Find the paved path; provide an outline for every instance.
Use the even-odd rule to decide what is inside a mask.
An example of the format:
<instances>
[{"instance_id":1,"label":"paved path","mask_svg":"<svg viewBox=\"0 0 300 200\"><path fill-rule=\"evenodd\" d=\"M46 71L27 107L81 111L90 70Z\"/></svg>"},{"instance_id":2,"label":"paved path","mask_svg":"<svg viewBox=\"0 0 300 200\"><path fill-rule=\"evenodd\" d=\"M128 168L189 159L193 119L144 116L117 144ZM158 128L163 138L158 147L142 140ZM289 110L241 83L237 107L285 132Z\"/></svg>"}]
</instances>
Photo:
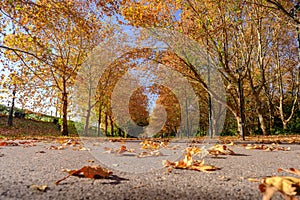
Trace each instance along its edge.
<instances>
[{"instance_id":1,"label":"paved path","mask_svg":"<svg viewBox=\"0 0 300 200\"><path fill-rule=\"evenodd\" d=\"M258 189L258 183L249 182L247 178L259 177L278 175L276 171L279 167L286 168L294 167L300 169L300 145L280 145L286 147L291 147L291 151L276 151L268 152L260 150L247 150L242 146L236 145L230 148L240 155L231 156L233 155L220 156L216 158L207 155L204 159L206 164L214 165L223 169L211 173L207 173L185 170L174 170L170 173L164 168L157 164L153 165L156 161L152 158L136 158L135 156L117 155L112 154L108 156L114 157L110 161L107 154L101 152L95 153L97 149L102 149L103 144L90 146L91 151L75 151L72 146L62 150L52 150L48 147L59 144L52 142L36 142L36 146L24 147L25 145L0 147L0 199L97 199L200 199L261 199L261 195ZM91 165L90 160L96 161L92 165L104 164L113 170L113 175L107 179L98 179L94 180L85 178L71 177L63 181L57 186L53 184L56 180L60 179L67 174L61 169L78 169L85 165ZM49 189L45 192L41 192L31 188L32 185L48 185ZM138 168L142 166L145 168L138 173L129 173L134 167ZM110 145L117 147L123 145L130 146L130 143L122 144L114 143ZM167 155L154 158L162 160L172 158L170 157ZM119 168L125 161L128 161L123 170ZM279 194L273 199L281 199ZM174 154L178 154L182 151L174 151ZM122 161L117 162L119 156ZM107 143L104 145L108 146L111 144Z\"/></svg>"}]
</instances>

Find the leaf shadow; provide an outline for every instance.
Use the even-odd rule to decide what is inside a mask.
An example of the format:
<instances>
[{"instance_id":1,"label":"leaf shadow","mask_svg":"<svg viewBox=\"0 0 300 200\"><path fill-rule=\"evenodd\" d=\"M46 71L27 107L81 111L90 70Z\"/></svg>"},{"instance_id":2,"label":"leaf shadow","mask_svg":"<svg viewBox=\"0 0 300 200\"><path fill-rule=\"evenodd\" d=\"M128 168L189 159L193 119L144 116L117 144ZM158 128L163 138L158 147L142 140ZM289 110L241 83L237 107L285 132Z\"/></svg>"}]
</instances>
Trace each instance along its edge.
<instances>
[{"instance_id":1,"label":"leaf shadow","mask_svg":"<svg viewBox=\"0 0 300 200\"><path fill-rule=\"evenodd\" d=\"M129 181L129 179L120 177L116 175L112 175L104 179L108 180L106 179L113 180L108 182L104 182L101 184L105 185L109 184L110 185L117 185L121 183L123 182L121 181Z\"/></svg>"},{"instance_id":2,"label":"leaf shadow","mask_svg":"<svg viewBox=\"0 0 300 200\"><path fill-rule=\"evenodd\" d=\"M210 158L217 159L227 159L227 157L217 156L218 157L215 156Z\"/></svg>"},{"instance_id":3,"label":"leaf shadow","mask_svg":"<svg viewBox=\"0 0 300 200\"><path fill-rule=\"evenodd\" d=\"M234 154L229 155L232 156L252 156L250 155L244 154L236 153Z\"/></svg>"}]
</instances>

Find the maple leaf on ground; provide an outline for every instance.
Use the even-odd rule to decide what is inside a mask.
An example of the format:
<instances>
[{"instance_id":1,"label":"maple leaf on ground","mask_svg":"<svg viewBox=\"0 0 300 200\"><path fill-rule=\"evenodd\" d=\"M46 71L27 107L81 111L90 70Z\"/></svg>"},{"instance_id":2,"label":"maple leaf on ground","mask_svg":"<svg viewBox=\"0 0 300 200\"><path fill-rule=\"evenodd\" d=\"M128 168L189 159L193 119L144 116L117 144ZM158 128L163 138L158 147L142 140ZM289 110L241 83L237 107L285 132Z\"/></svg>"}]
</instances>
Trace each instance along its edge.
<instances>
[{"instance_id":1,"label":"maple leaf on ground","mask_svg":"<svg viewBox=\"0 0 300 200\"><path fill-rule=\"evenodd\" d=\"M271 177L263 178L261 182L262 182L259 186L260 191L263 193L263 200L270 200L274 194L274 193L278 191L282 193L286 200L287 199L291 199L291 200L295 199L295 195L300 195L300 179L298 178L286 176L275 176Z\"/></svg>"},{"instance_id":2,"label":"maple leaf on ground","mask_svg":"<svg viewBox=\"0 0 300 200\"><path fill-rule=\"evenodd\" d=\"M214 155L216 157L219 155L233 155L236 153L233 151L225 145L215 144L217 145L215 145L209 149L206 151L208 151L210 155Z\"/></svg>"},{"instance_id":3,"label":"maple leaf on ground","mask_svg":"<svg viewBox=\"0 0 300 200\"><path fill-rule=\"evenodd\" d=\"M78 170L63 170L68 173L69 173L69 175L55 182L56 186L57 185L62 181L66 179L71 176L75 176L89 178L106 178L111 175L112 175L113 172L112 171L107 169L100 166L85 166Z\"/></svg>"},{"instance_id":4,"label":"maple leaf on ground","mask_svg":"<svg viewBox=\"0 0 300 200\"><path fill-rule=\"evenodd\" d=\"M264 178L260 181L261 183L259 186L260 191L263 193L263 200L271 200L271 199L276 192L280 192L284 197L286 199L292 200L296 200L296 195L300 195L300 178L293 177L289 176L273 176ZM279 167L278 172L282 171L286 172L300 176L300 171L294 168L290 168L289 170L280 168ZM252 181L252 178L248 180Z\"/></svg>"},{"instance_id":5,"label":"maple leaf on ground","mask_svg":"<svg viewBox=\"0 0 300 200\"><path fill-rule=\"evenodd\" d=\"M196 155L200 153L201 151L202 150L198 147L189 147L185 149L186 151L185 158L182 160L178 160L180 161L173 162L166 160L163 161L163 165L169 167L168 171L171 171L172 168L179 169L186 169L195 170L203 172L207 172L219 170L222 169L217 167L209 165L205 165L203 160L201 161L197 160L193 160L193 155Z\"/></svg>"}]
</instances>

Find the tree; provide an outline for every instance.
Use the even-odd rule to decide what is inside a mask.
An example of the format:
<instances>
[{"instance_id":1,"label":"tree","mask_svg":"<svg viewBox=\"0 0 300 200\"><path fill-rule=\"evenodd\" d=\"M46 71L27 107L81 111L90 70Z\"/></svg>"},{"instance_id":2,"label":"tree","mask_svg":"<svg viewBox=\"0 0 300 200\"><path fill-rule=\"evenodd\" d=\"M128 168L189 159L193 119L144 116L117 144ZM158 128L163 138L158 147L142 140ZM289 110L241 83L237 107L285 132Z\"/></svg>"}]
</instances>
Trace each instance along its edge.
<instances>
[{"instance_id":1,"label":"tree","mask_svg":"<svg viewBox=\"0 0 300 200\"><path fill-rule=\"evenodd\" d=\"M146 91L145 88L141 87L134 91L134 92L130 98L129 107L129 112L133 121L138 125L141 126L147 126L149 123L148 101L148 99L146 95L145 94Z\"/></svg>"},{"instance_id":2,"label":"tree","mask_svg":"<svg viewBox=\"0 0 300 200\"><path fill-rule=\"evenodd\" d=\"M1 24L6 28L11 22L16 28L15 33L6 36L5 45L1 45L0 47L14 54L18 55L35 74L39 73L44 80L45 87L52 87L56 92L60 93L63 117L62 130L62 135L68 135L67 117L68 111L70 89L73 84L78 70L88 54L98 43L102 39L103 35L99 35L99 30L105 28L105 24L101 23L101 18L104 13L104 10L99 10L103 4L94 6L95 10L91 10L92 2L86 1L80 1L62 2L39 0L41 1L7 1L3 0L1 9L2 17Z\"/></svg>"},{"instance_id":3,"label":"tree","mask_svg":"<svg viewBox=\"0 0 300 200\"><path fill-rule=\"evenodd\" d=\"M276 19L282 20L288 18L288 23L297 23L297 19L288 11L292 4L284 1L239 1L233 2L225 1L205 1L184 0L175 2L171 1L157 2L153 4L148 4L143 1L138 2L132 1L123 1L125 5L122 8L122 13L131 25L145 27L161 27L174 30L182 33L195 41L206 49L217 69L222 76L227 93L227 102L219 100L220 103L226 104L226 107L232 112L236 119L240 132L246 132L244 116L248 114L248 122L252 113L257 116L262 133L266 135L270 133L270 129L273 125L275 111L274 100L272 94L273 84L276 78L268 72L275 70L274 59L270 56L276 42L276 38L271 38L270 33L271 27L276 23ZM200 74L197 74L196 67L190 56L183 53L176 55L180 56L187 68L193 74L187 74L202 85L212 97L217 98L209 88ZM177 43L180 38L171 42ZM279 9L283 14L278 12ZM181 69L180 72L186 71Z\"/></svg>"}]
</instances>

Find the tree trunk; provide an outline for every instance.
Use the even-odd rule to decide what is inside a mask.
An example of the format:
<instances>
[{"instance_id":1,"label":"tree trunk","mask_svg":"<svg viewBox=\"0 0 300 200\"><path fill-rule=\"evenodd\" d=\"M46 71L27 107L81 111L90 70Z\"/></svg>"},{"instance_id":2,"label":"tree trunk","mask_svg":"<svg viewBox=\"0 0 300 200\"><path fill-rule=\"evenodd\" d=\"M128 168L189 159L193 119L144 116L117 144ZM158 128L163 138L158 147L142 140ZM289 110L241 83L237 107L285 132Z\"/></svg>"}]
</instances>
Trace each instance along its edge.
<instances>
[{"instance_id":1,"label":"tree trunk","mask_svg":"<svg viewBox=\"0 0 300 200\"><path fill-rule=\"evenodd\" d=\"M238 129L239 135L242 136L242 131L244 134L245 136L246 134L246 129L245 124L244 124L242 119L241 116L237 115L235 115L236 120Z\"/></svg>"},{"instance_id":2,"label":"tree trunk","mask_svg":"<svg viewBox=\"0 0 300 200\"><path fill-rule=\"evenodd\" d=\"M68 96L66 89L67 89L66 86L66 82L67 81L63 80L63 90L62 97L63 107L63 111L62 128L62 135L64 136L68 136L68 123L67 119L68 105L68 98L67 94Z\"/></svg>"},{"instance_id":3,"label":"tree trunk","mask_svg":"<svg viewBox=\"0 0 300 200\"><path fill-rule=\"evenodd\" d=\"M286 131L287 129L287 122L284 120L282 121L283 125L283 130Z\"/></svg>"},{"instance_id":4,"label":"tree trunk","mask_svg":"<svg viewBox=\"0 0 300 200\"><path fill-rule=\"evenodd\" d=\"M108 116L106 111L105 114L105 134L108 138Z\"/></svg>"},{"instance_id":5,"label":"tree trunk","mask_svg":"<svg viewBox=\"0 0 300 200\"><path fill-rule=\"evenodd\" d=\"M99 110L98 123L97 132L98 138L100 136L101 130L101 121L102 109L102 105L100 102Z\"/></svg>"},{"instance_id":6,"label":"tree trunk","mask_svg":"<svg viewBox=\"0 0 300 200\"><path fill-rule=\"evenodd\" d=\"M8 126L13 126L13 114L15 101L16 89L17 88L14 88L13 93L12 102L11 107L9 113L8 122Z\"/></svg>"},{"instance_id":7,"label":"tree trunk","mask_svg":"<svg viewBox=\"0 0 300 200\"><path fill-rule=\"evenodd\" d=\"M257 108L256 111L259 119L260 127L262 131L263 135L269 135L269 132L267 126L266 128L265 118L264 120L263 110L262 112L261 108Z\"/></svg>"},{"instance_id":8,"label":"tree trunk","mask_svg":"<svg viewBox=\"0 0 300 200\"><path fill-rule=\"evenodd\" d=\"M124 134L121 133L123 132L121 128L118 128L118 136L120 137L124 137Z\"/></svg>"},{"instance_id":9,"label":"tree trunk","mask_svg":"<svg viewBox=\"0 0 300 200\"><path fill-rule=\"evenodd\" d=\"M86 137L88 134L89 124L91 109L93 109L89 106L87 110L86 120L85 121L85 125L83 133Z\"/></svg>"},{"instance_id":10,"label":"tree trunk","mask_svg":"<svg viewBox=\"0 0 300 200\"><path fill-rule=\"evenodd\" d=\"M109 131L112 133L110 133L113 138L114 134L114 123L111 115L109 116L110 120L110 126L111 130Z\"/></svg>"}]
</instances>

